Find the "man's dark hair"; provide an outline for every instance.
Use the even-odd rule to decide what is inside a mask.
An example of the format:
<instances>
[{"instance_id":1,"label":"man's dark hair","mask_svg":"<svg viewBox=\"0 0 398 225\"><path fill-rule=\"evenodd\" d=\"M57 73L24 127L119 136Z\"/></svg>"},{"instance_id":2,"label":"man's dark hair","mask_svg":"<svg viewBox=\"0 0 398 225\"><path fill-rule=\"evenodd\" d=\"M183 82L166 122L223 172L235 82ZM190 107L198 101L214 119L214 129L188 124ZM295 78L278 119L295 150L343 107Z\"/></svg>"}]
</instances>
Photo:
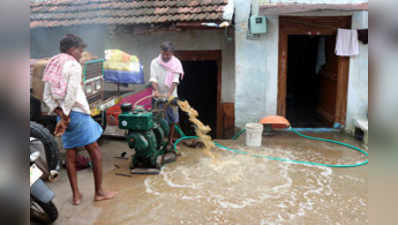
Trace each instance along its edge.
<instances>
[{"instance_id":1,"label":"man's dark hair","mask_svg":"<svg viewBox=\"0 0 398 225\"><path fill-rule=\"evenodd\" d=\"M83 47L83 48L87 47L87 46L81 38L75 35L71 34L66 34L60 42L60 51L63 53L65 53L70 49L74 47Z\"/></svg>"},{"instance_id":2,"label":"man's dark hair","mask_svg":"<svg viewBox=\"0 0 398 225\"><path fill-rule=\"evenodd\" d=\"M174 47L173 43L169 41L166 41L162 43L160 47L161 50L169 52L170 50L171 52L174 51Z\"/></svg>"}]
</instances>

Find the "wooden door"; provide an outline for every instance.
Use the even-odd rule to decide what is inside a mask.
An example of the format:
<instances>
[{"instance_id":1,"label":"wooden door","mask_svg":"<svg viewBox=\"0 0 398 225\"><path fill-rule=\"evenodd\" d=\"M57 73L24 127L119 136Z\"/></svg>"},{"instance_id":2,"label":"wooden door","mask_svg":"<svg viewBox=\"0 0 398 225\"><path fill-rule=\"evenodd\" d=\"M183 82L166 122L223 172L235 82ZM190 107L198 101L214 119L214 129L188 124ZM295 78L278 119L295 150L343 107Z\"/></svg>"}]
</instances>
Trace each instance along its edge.
<instances>
[{"instance_id":1,"label":"wooden door","mask_svg":"<svg viewBox=\"0 0 398 225\"><path fill-rule=\"evenodd\" d=\"M320 86L319 101L317 107L317 112L321 114L323 118L327 120L331 125L336 119L337 94L338 82L338 65L339 63L338 56L336 56L334 52L334 48L336 40L335 36L327 36L326 39L326 63L319 74L320 78Z\"/></svg>"},{"instance_id":2,"label":"wooden door","mask_svg":"<svg viewBox=\"0 0 398 225\"><path fill-rule=\"evenodd\" d=\"M286 16L281 16L279 23L279 51L278 74L278 102L277 113L282 116L286 116L287 77L288 53L288 39L289 35L319 35L332 36L335 38L329 40L327 44L329 51L328 55L333 55L324 72L324 78L321 83L322 89L320 94L324 101L319 105L318 109L328 120L344 124L346 117L347 91L348 85L349 61L349 57L339 57L334 54L334 44L338 28L351 28L351 16L337 17L308 17Z\"/></svg>"}]
</instances>

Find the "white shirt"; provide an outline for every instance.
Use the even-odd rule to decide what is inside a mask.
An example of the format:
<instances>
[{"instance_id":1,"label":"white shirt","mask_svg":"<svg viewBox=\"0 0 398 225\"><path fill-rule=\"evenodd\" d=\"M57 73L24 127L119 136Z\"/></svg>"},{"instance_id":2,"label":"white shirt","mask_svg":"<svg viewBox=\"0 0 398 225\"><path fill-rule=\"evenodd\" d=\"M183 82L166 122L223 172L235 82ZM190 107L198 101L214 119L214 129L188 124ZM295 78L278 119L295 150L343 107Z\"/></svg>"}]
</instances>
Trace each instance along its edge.
<instances>
[{"instance_id":1,"label":"white shirt","mask_svg":"<svg viewBox=\"0 0 398 225\"><path fill-rule=\"evenodd\" d=\"M62 71L63 75L67 81L67 86L65 98L61 100L53 98L50 88L50 84L46 82L44 87L43 100L49 108L50 113L54 111L58 106L61 107L65 115L69 115L71 111L81 112L89 115L91 114L90 109L82 84L82 68L80 64L76 61L69 61L64 64Z\"/></svg>"},{"instance_id":2,"label":"white shirt","mask_svg":"<svg viewBox=\"0 0 398 225\"><path fill-rule=\"evenodd\" d=\"M152 60L151 65L151 69L150 71L151 73L149 82L153 82L158 84L159 90L158 90L160 95L167 95L169 91L169 87L165 84L165 81L168 71L158 63L156 62L157 58L156 58ZM179 84L180 75L176 73L174 77L173 82ZM172 92L172 97L178 97L177 93L177 89L176 87L173 93Z\"/></svg>"}]
</instances>

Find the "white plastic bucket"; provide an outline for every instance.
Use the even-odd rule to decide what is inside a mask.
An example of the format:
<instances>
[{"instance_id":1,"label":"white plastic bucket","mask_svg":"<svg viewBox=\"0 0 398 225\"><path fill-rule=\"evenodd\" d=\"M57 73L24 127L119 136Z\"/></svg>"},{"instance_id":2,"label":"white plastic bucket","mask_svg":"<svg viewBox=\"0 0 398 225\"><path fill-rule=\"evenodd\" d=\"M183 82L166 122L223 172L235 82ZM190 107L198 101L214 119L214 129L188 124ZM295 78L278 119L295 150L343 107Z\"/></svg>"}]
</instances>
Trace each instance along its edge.
<instances>
[{"instance_id":1,"label":"white plastic bucket","mask_svg":"<svg viewBox=\"0 0 398 225\"><path fill-rule=\"evenodd\" d=\"M249 123L247 124L246 125L246 145L250 147L260 147L262 144L262 139L263 125L259 123Z\"/></svg>"}]
</instances>

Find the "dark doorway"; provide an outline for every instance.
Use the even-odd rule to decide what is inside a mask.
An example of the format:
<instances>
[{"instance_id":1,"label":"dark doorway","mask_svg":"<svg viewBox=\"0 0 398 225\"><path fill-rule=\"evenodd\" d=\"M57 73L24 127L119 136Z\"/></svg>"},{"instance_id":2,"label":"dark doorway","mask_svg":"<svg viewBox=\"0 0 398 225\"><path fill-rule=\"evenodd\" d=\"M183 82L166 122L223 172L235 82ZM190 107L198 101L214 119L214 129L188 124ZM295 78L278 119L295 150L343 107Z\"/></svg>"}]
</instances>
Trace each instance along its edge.
<instances>
[{"instance_id":1,"label":"dark doorway","mask_svg":"<svg viewBox=\"0 0 398 225\"><path fill-rule=\"evenodd\" d=\"M279 19L278 93L278 106L277 111L279 115L287 117L295 127L316 127L323 126L330 127L338 123L344 125L346 120L346 113L350 58L346 57L336 56L334 49L336 40L337 28L351 29L351 16L331 17L282 16ZM316 67L314 61L314 56L317 60L317 50L322 49L318 47L320 37L326 39L325 42L326 63L316 75L311 78ZM288 95L288 81L289 83L289 98ZM288 107L287 101L290 102ZM287 110L290 111L288 116Z\"/></svg>"},{"instance_id":2,"label":"dark doorway","mask_svg":"<svg viewBox=\"0 0 398 225\"><path fill-rule=\"evenodd\" d=\"M217 124L217 94L218 66L217 61L182 61L183 66L186 74L180 85L178 87L178 95L182 98L188 100L191 106L198 111L200 120L206 125L210 126L212 130L210 134L212 138L216 138ZM180 111L180 125L186 135L194 135L194 129L185 112Z\"/></svg>"},{"instance_id":3,"label":"dark doorway","mask_svg":"<svg viewBox=\"0 0 398 225\"><path fill-rule=\"evenodd\" d=\"M287 76L286 115L293 127L317 128L322 127L329 127L333 125L333 118L331 119L325 115L323 107L329 108L333 116L336 109L336 97L337 79L327 80L325 75L325 71L330 71L333 58L329 57L327 46L333 40L334 36L320 36L298 35L288 35L288 53ZM325 92L326 85L334 87L334 91Z\"/></svg>"}]
</instances>

